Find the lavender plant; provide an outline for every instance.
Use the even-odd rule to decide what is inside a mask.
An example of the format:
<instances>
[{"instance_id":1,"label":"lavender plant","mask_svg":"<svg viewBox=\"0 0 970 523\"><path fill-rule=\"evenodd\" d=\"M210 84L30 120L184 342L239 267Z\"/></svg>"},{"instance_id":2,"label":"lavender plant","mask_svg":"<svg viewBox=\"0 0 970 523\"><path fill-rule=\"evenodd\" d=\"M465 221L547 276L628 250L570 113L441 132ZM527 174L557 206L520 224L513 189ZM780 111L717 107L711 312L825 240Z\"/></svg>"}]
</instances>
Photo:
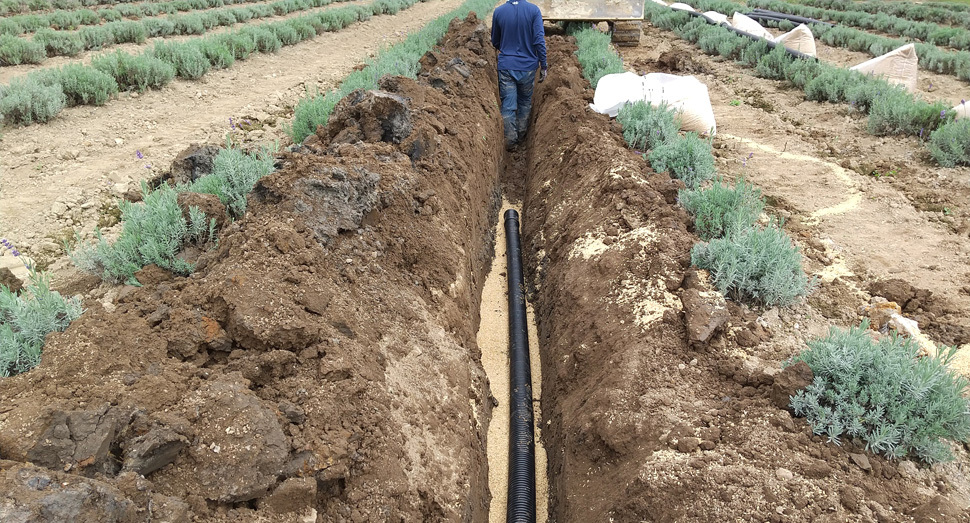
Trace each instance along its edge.
<instances>
[{"instance_id":1,"label":"lavender plant","mask_svg":"<svg viewBox=\"0 0 970 523\"><path fill-rule=\"evenodd\" d=\"M176 190L165 184L152 192L142 183L143 198L141 202L133 203L123 199L119 204L123 226L121 234L117 240L109 243L98 229L95 243L78 242L77 246L68 253L73 262L81 269L99 276L106 281L137 284L134 274L144 266L152 264L179 274L188 274L192 272L193 266L177 256L184 246L190 243L204 243L215 238L215 223L198 210L190 211L187 219L178 203Z\"/></svg>"},{"instance_id":2,"label":"lavender plant","mask_svg":"<svg viewBox=\"0 0 970 523\"><path fill-rule=\"evenodd\" d=\"M680 122L676 112L665 103L655 105L648 102L640 101L624 105L618 112L617 121L622 125L624 138L628 145L634 149L646 151L654 148L665 142L675 139L678 135L680 127Z\"/></svg>"},{"instance_id":3,"label":"lavender plant","mask_svg":"<svg viewBox=\"0 0 970 523\"><path fill-rule=\"evenodd\" d=\"M964 395L968 385L968 380L947 366L956 353L956 348L946 348L937 356L919 357L919 348L913 340L893 335L874 341L869 332L867 320L860 325L846 330L832 328L826 337L809 341L808 348L789 362L805 361L813 371L815 379L811 385L792 396L790 406L797 415L806 417L816 434L824 436L837 445L846 437L865 441L867 450L893 458L913 457L930 464L953 459L945 440L964 441L970 436L970 401Z\"/></svg>"},{"instance_id":4,"label":"lavender plant","mask_svg":"<svg viewBox=\"0 0 970 523\"><path fill-rule=\"evenodd\" d=\"M704 188L680 190L678 194L678 201L694 218L695 232L702 240L707 241L717 238L728 237L752 227L758 219L764 208L764 202L759 189L741 179L733 187L720 180Z\"/></svg>"},{"instance_id":5,"label":"lavender plant","mask_svg":"<svg viewBox=\"0 0 970 523\"><path fill-rule=\"evenodd\" d=\"M619 56L610 46L610 36L591 27L587 27L573 33L576 39L577 45L576 54L582 68L583 74L590 82L591 86L595 88L601 78L608 74L624 72L622 60Z\"/></svg>"},{"instance_id":6,"label":"lavender plant","mask_svg":"<svg viewBox=\"0 0 970 523\"><path fill-rule=\"evenodd\" d=\"M776 224L764 228L751 227L722 238L714 239L706 243L695 244L691 252L691 262L698 267L709 270L719 291L731 299L762 304L766 306L789 305L809 292L813 283L806 276L801 266L801 254L791 240Z\"/></svg>"},{"instance_id":7,"label":"lavender plant","mask_svg":"<svg viewBox=\"0 0 970 523\"><path fill-rule=\"evenodd\" d=\"M934 158L941 166L952 167L959 165L964 166L970 165L970 120L964 119L949 122L941 126L930 134L929 141L929 149Z\"/></svg>"},{"instance_id":8,"label":"lavender plant","mask_svg":"<svg viewBox=\"0 0 970 523\"><path fill-rule=\"evenodd\" d=\"M714 161L709 141L699 137L697 133L689 132L684 136L659 144L649 155L650 165L658 172L668 172L683 181L688 188L697 188L703 182L712 178L715 173Z\"/></svg>"},{"instance_id":9,"label":"lavender plant","mask_svg":"<svg viewBox=\"0 0 970 523\"><path fill-rule=\"evenodd\" d=\"M23 78L15 78L8 86L0 86L0 113L3 117L3 122L26 125L36 122L46 122L58 114L66 105L66 97L60 85L45 85L36 79L29 77Z\"/></svg>"},{"instance_id":10,"label":"lavender plant","mask_svg":"<svg viewBox=\"0 0 970 523\"><path fill-rule=\"evenodd\" d=\"M5 286L0 285L0 377L6 377L27 371L38 364L46 335L52 332L63 330L82 313L80 297L66 299L57 292L50 289L50 279L48 275L34 270L31 262L6 238L0 238L0 253L5 251L22 260L30 272L29 281L19 294L12 291Z\"/></svg>"},{"instance_id":11,"label":"lavender plant","mask_svg":"<svg viewBox=\"0 0 970 523\"><path fill-rule=\"evenodd\" d=\"M200 178L187 187L180 188L180 190L216 195L234 218L239 218L245 213L248 203L248 195L252 190L257 181L274 170L274 158L270 151L264 150L252 155L247 154L241 150L233 147L231 143L227 143L227 147L221 150L214 160L212 173Z\"/></svg>"}]
</instances>

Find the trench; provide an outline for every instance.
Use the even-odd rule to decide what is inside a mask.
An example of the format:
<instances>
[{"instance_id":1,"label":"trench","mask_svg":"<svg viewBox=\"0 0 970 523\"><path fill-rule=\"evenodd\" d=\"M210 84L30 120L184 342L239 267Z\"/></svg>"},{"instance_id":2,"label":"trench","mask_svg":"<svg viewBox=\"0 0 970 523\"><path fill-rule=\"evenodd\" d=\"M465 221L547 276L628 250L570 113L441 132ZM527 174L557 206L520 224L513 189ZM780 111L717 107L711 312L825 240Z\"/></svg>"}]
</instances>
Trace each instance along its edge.
<instances>
[{"instance_id":1,"label":"trench","mask_svg":"<svg viewBox=\"0 0 970 523\"><path fill-rule=\"evenodd\" d=\"M507 199L503 199L495 229L494 242L495 254L489 271L483 285L480 309L481 318L477 341L482 354L482 364L487 375L492 393L498 403L493 409L487 437L488 483L491 494L489 509L489 523L506 522L508 474L509 420L510 415L509 386L510 375L509 362L509 318L507 290L506 232L501 218L507 209L514 209L521 213L521 204L513 204ZM548 491L546 475L546 453L541 440L541 409L538 401L541 395L541 360L534 311L531 303L527 303L527 313L535 427L536 521L543 522L547 520L548 506Z\"/></svg>"}]
</instances>

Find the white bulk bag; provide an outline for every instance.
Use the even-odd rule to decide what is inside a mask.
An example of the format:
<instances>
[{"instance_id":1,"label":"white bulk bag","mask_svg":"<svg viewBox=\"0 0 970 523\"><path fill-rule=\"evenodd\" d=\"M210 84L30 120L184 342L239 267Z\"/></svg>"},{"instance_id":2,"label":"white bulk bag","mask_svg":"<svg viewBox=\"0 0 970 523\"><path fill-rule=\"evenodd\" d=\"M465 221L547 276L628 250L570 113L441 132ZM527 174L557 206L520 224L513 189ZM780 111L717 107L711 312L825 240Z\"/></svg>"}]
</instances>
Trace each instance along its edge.
<instances>
[{"instance_id":1,"label":"white bulk bag","mask_svg":"<svg viewBox=\"0 0 970 523\"><path fill-rule=\"evenodd\" d=\"M963 102L963 103L957 105L951 109L955 114L955 119L957 120L964 119L970 116L970 107L968 107L967 103Z\"/></svg>"},{"instance_id":2,"label":"white bulk bag","mask_svg":"<svg viewBox=\"0 0 970 523\"><path fill-rule=\"evenodd\" d=\"M915 92L917 88L918 72L918 59L914 44L910 43L881 56L872 59L850 68L864 74L884 77L890 83L904 86L909 92Z\"/></svg>"},{"instance_id":3,"label":"white bulk bag","mask_svg":"<svg viewBox=\"0 0 970 523\"><path fill-rule=\"evenodd\" d=\"M718 23L728 23L728 18L726 15L713 11L708 11L703 13L704 15Z\"/></svg>"},{"instance_id":4,"label":"white bulk bag","mask_svg":"<svg viewBox=\"0 0 970 523\"><path fill-rule=\"evenodd\" d=\"M679 3L674 3L669 5L670 8L673 9L688 11L696 11L694 8L689 5L682 3L677 2Z\"/></svg>"},{"instance_id":5,"label":"white bulk bag","mask_svg":"<svg viewBox=\"0 0 970 523\"><path fill-rule=\"evenodd\" d=\"M774 42L782 44L788 49L800 52L809 56L816 56L816 45L813 33L805 24L801 24L794 29L775 38Z\"/></svg>"},{"instance_id":6,"label":"white bulk bag","mask_svg":"<svg viewBox=\"0 0 970 523\"><path fill-rule=\"evenodd\" d=\"M594 99L590 107L595 112L615 117L619 109L629 101L643 100L643 77L633 72L606 74L598 82L594 94Z\"/></svg>"},{"instance_id":7,"label":"white bulk bag","mask_svg":"<svg viewBox=\"0 0 970 523\"><path fill-rule=\"evenodd\" d=\"M734 12L731 23L734 28L765 39L770 41L773 40L773 35L756 21L749 17L739 12Z\"/></svg>"},{"instance_id":8,"label":"white bulk bag","mask_svg":"<svg viewBox=\"0 0 970 523\"><path fill-rule=\"evenodd\" d=\"M591 109L599 113L615 117L620 108L628 102L643 101L657 105L665 103L678 112L683 130L715 134L716 124L707 86L692 76L682 76L659 73L651 73L641 77L631 72L607 75L601 78L594 93L594 100Z\"/></svg>"}]
</instances>

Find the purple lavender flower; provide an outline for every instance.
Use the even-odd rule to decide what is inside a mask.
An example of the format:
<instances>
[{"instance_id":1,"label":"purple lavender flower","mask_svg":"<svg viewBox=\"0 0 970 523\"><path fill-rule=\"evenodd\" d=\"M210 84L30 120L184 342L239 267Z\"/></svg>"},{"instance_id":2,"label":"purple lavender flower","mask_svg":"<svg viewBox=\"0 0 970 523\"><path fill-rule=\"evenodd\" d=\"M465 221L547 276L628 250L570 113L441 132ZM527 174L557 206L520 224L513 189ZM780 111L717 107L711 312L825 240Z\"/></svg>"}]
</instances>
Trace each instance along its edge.
<instances>
[{"instance_id":1,"label":"purple lavender flower","mask_svg":"<svg viewBox=\"0 0 970 523\"><path fill-rule=\"evenodd\" d=\"M0 238L0 244L3 248L11 253L15 257L21 256L21 253L16 248L12 242L5 238Z\"/></svg>"},{"instance_id":2,"label":"purple lavender flower","mask_svg":"<svg viewBox=\"0 0 970 523\"><path fill-rule=\"evenodd\" d=\"M946 112L946 110L941 110L940 117L942 118L940 119L945 118Z\"/></svg>"},{"instance_id":3,"label":"purple lavender flower","mask_svg":"<svg viewBox=\"0 0 970 523\"><path fill-rule=\"evenodd\" d=\"M229 120L229 124L231 129L234 129L235 127L234 122L232 117L230 117Z\"/></svg>"},{"instance_id":4,"label":"purple lavender flower","mask_svg":"<svg viewBox=\"0 0 970 523\"><path fill-rule=\"evenodd\" d=\"M143 153L139 150L136 150L136 158L140 160L144 158L144 157Z\"/></svg>"}]
</instances>

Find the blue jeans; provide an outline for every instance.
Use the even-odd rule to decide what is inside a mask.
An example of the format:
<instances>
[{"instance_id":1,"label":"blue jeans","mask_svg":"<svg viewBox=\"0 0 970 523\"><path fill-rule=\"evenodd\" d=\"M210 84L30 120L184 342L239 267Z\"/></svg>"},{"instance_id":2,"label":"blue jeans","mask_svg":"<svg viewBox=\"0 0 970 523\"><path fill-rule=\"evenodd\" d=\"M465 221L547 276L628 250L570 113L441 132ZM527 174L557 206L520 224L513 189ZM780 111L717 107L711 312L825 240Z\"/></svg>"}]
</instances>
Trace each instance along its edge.
<instances>
[{"instance_id":1,"label":"blue jeans","mask_svg":"<svg viewBox=\"0 0 970 523\"><path fill-rule=\"evenodd\" d=\"M510 144L518 143L525 135L528 128L528 121L531 110L534 81L536 70L524 71L499 70L498 75L501 104L501 114L503 119L506 142Z\"/></svg>"}]
</instances>

